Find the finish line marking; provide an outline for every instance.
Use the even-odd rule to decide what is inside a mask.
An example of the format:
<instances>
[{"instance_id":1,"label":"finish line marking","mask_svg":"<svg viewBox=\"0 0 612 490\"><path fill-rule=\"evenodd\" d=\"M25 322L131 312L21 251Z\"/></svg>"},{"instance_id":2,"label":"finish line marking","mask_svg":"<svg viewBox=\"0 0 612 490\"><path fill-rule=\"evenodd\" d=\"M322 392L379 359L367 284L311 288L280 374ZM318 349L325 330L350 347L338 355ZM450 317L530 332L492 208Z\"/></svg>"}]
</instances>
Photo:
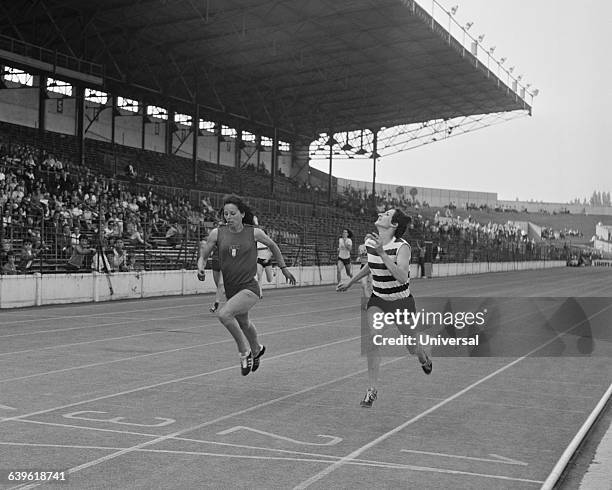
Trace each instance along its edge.
<instances>
[{"instance_id":1,"label":"finish line marking","mask_svg":"<svg viewBox=\"0 0 612 490\"><path fill-rule=\"evenodd\" d=\"M423 454L435 456L440 456L450 458L464 459L468 460L488 462L492 462L496 463L513 465L528 466L528 463L513 459L498 455L493 453L489 453L494 459L473 457L449 454L406 449L402 449L401 452L405 452L419 454Z\"/></svg>"}]
</instances>

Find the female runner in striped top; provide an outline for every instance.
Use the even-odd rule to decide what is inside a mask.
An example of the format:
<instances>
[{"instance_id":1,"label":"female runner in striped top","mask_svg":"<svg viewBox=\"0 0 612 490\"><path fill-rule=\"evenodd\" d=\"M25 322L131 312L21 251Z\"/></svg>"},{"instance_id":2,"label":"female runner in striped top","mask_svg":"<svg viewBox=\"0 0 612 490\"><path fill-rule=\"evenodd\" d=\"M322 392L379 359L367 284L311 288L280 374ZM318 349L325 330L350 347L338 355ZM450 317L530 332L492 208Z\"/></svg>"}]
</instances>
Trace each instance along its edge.
<instances>
[{"instance_id":1,"label":"female runner in striped top","mask_svg":"<svg viewBox=\"0 0 612 490\"><path fill-rule=\"evenodd\" d=\"M371 272L372 276L372 293L367 305L367 315L370 332L370 339L367 350L369 386L365 396L361 403L361 407L371 407L377 396L377 387L381 359L378 347L373 343L372 338L377 332L373 328L373 314L378 313L394 313L398 310L416 311L414 299L410 292L410 266L411 252L410 245L401 238L405 231L410 220L400 209L391 209L383 213L380 213L375 223L378 233L369 235L366 240L366 247L368 255L368 264L359 271L352 279L337 286L337 291L346 291L354 284ZM431 374L433 364L421 346L417 346L416 353L423 369L426 374Z\"/></svg>"}]
</instances>

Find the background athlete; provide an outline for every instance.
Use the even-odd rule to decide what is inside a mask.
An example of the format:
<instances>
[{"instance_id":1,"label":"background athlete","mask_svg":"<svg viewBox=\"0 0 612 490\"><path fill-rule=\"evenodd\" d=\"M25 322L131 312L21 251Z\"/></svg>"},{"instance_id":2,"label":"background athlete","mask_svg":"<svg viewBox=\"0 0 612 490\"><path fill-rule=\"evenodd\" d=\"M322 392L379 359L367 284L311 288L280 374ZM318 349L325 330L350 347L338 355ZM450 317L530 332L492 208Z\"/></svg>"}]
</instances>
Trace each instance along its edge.
<instances>
[{"instance_id":1,"label":"background athlete","mask_svg":"<svg viewBox=\"0 0 612 490\"><path fill-rule=\"evenodd\" d=\"M342 235L339 239L338 244L337 274L337 282L340 283L342 270L344 268L348 277L352 277L351 268L352 235L351 231L347 229L342 230Z\"/></svg>"}]
</instances>

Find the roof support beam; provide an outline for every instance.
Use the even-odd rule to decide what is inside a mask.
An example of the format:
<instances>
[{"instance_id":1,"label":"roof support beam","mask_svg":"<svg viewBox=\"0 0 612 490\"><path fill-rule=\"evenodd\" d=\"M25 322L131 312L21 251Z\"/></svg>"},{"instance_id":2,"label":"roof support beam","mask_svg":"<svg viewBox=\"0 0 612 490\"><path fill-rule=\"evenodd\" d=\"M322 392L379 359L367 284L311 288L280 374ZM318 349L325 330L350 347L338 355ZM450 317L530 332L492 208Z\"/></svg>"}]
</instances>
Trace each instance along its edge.
<instances>
[{"instance_id":1,"label":"roof support beam","mask_svg":"<svg viewBox=\"0 0 612 490\"><path fill-rule=\"evenodd\" d=\"M19 39L23 42L25 42L24 36L22 35L21 31L18 26L13 19L12 13L6 6L4 2L0 2L0 12L2 12L8 21L8 23L13 31ZM16 5L20 7L16 1L12 6Z\"/></svg>"},{"instance_id":2,"label":"roof support beam","mask_svg":"<svg viewBox=\"0 0 612 490\"><path fill-rule=\"evenodd\" d=\"M72 47L64 35L63 31L59 27L54 18L51 12L47 6L45 1L42 1L41 4L42 9L44 10L51 23L54 28L56 33L62 41L64 46L68 51L73 58L79 58L72 48Z\"/></svg>"}]
</instances>

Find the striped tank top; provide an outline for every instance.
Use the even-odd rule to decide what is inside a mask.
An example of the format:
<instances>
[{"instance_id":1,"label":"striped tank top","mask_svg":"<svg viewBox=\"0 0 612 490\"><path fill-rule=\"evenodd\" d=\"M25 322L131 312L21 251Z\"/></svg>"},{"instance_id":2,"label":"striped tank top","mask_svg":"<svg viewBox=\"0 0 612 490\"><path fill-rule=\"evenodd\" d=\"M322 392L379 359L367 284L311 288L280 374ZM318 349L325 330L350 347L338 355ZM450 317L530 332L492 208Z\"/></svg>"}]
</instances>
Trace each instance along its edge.
<instances>
[{"instance_id":1,"label":"striped tank top","mask_svg":"<svg viewBox=\"0 0 612 490\"><path fill-rule=\"evenodd\" d=\"M368 263L372 276L373 295L385 300L390 301L401 299L410 296L410 290L409 286L410 278L408 275L408 281L404 284L400 283L391 273L373 247L366 245L368 256ZM394 263L397 264L397 254L399 249L404 245L410 247L409 243L400 238L396 238L392 241L382 247Z\"/></svg>"}]
</instances>

